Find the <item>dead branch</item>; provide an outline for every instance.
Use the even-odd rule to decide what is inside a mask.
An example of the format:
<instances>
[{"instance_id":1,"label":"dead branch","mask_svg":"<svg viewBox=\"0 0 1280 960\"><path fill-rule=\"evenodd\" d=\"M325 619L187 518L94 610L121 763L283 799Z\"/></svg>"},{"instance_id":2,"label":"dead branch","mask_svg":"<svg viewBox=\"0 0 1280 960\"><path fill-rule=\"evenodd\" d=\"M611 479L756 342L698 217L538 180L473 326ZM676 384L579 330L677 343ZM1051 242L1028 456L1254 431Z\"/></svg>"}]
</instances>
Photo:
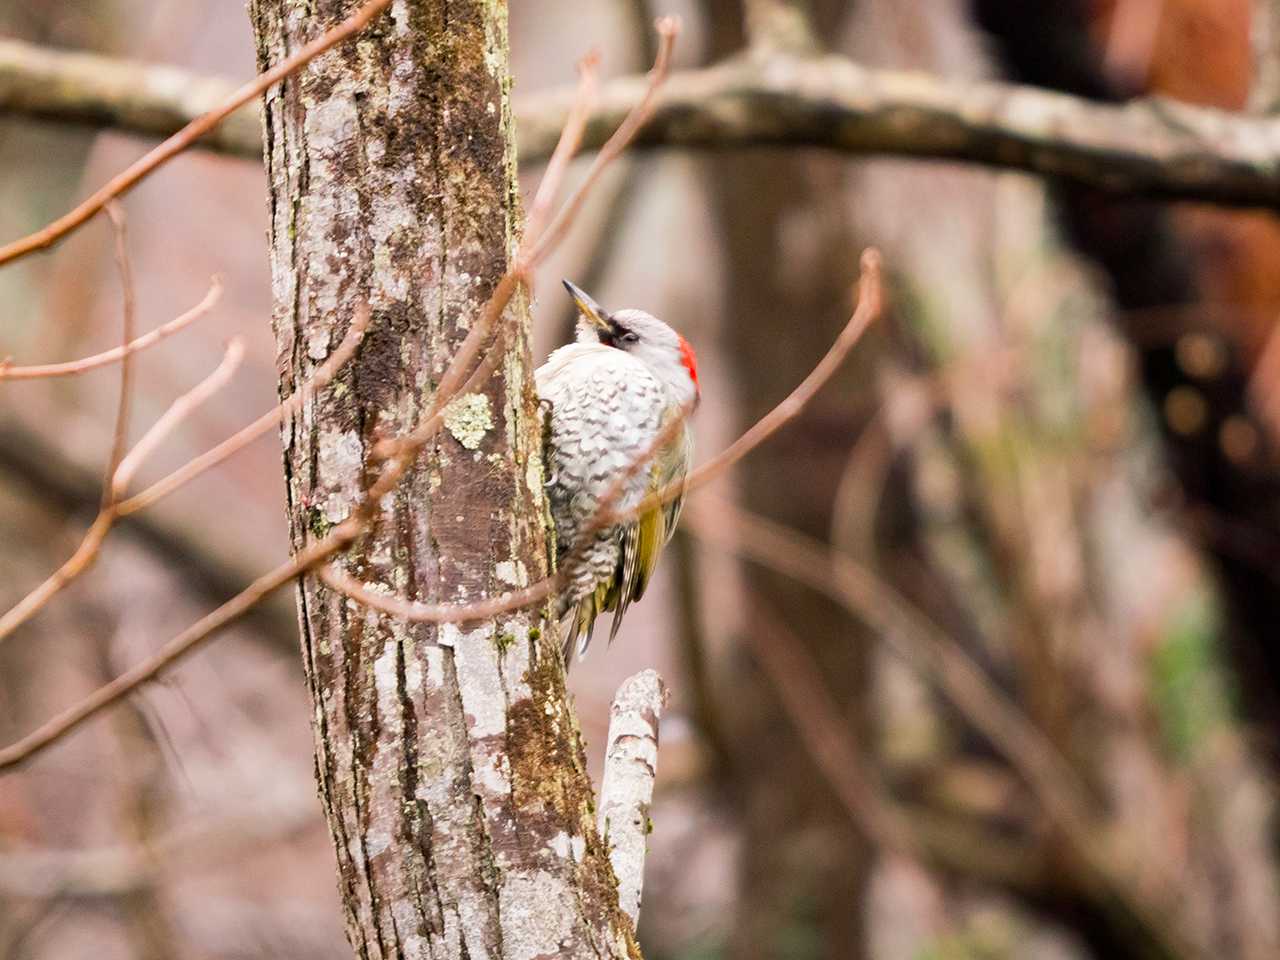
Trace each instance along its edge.
<instances>
[{"instance_id":1,"label":"dead branch","mask_svg":"<svg viewBox=\"0 0 1280 960\"><path fill-rule=\"evenodd\" d=\"M131 262L128 255L126 218L122 209L113 201L105 206L113 231L113 251L121 283L122 321L120 381L111 448L108 456L99 512L73 555L56 571L0 618L0 642L45 606L55 595L92 565L116 517L116 497L113 479L127 450L129 417L131 404L132 360L128 346L134 339L136 300Z\"/></svg>"},{"instance_id":2,"label":"dead branch","mask_svg":"<svg viewBox=\"0 0 1280 960\"><path fill-rule=\"evenodd\" d=\"M142 685L154 679L179 660L237 620L274 591L292 582L299 575L349 545L362 531L364 519L353 517L336 527L323 539L303 549L292 559L260 577L238 595L214 610L168 642L155 654L95 691L18 741L0 751L0 772L15 767L58 740L104 709L116 703Z\"/></svg>"},{"instance_id":3,"label":"dead branch","mask_svg":"<svg viewBox=\"0 0 1280 960\"><path fill-rule=\"evenodd\" d=\"M609 849L610 860L618 883L619 905L637 928L640 910L647 839L651 827L649 812L656 776L660 720L668 699L667 689L659 674L650 668L624 681L618 690L611 708L606 754L600 791L599 830Z\"/></svg>"},{"instance_id":4,"label":"dead branch","mask_svg":"<svg viewBox=\"0 0 1280 960\"><path fill-rule=\"evenodd\" d=\"M127 221L122 208L113 200L104 206L114 230L114 255L121 281L123 322L120 373L116 418L111 448L105 473L103 498L104 512L115 504L113 477L128 448L128 430L131 408L131 393L133 362L126 346L133 341L136 322L136 296L132 268L127 249Z\"/></svg>"},{"instance_id":5,"label":"dead branch","mask_svg":"<svg viewBox=\"0 0 1280 960\"><path fill-rule=\"evenodd\" d=\"M532 249L530 255L538 259L551 247L558 243L570 223L576 216L586 196L601 174L631 143L652 114L655 98L668 80L671 55L675 39L681 28L680 19L673 17L659 17L654 24L659 38L658 50L653 67L644 79L641 96L623 115L621 121L600 148L585 177L565 202L554 220ZM580 140L582 132L580 128L577 133Z\"/></svg>"},{"instance_id":6,"label":"dead branch","mask_svg":"<svg viewBox=\"0 0 1280 960\"><path fill-rule=\"evenodd\" d=\"M589 114L597 93L599 54L593 50L578 63L579 83L575 95L574 106L568 117L536 191L526 219L526 236L540 236L553 211L553 206L569 163L578 150Z\"/></svg>"},{"instance_id":7,"label":"dead branch","mask_svg":"<svg viewBox=\"0 0 1280 960\"><path fill-rule=\"evenodd\" d=\"M110 181L70 212L35 233L0 247L0 265L51 245L86 222L112 200L121 196L159 167L184 151L239 108L248 103L325 51L356 33L390 4L391 0L369 0L347 19L272 68L240 87L215 108L191 121Z\"/></svg>"},{"instance_id":8,"label":"dead branch","mask_svg":"<svg viewBox=\"0 0 1280 960\"><path fill-rule=\"evenodd\" d=\"M0 771L19 765L148 682L241 617L274 592L347 548L364 532L384 497L394 489L417 453L440 427L443 418L439 415L466 382L465 373L482 348L489 332L520 285L528 285L530 272L551 248L537 245L540 238L526 235L520 255L497 285L477 321L446 369L424 422L407 436L381 444L386 454L380 474L347 518L324 537L302 548L291 559L258 578L251 585L165 644L158 652L95 691L0 752ZM660 57L667 58L679 29L679 21L659 20ZM368 321L368 306L358 309L352 325L357 341ZM566 150L577 146L574 130L565 130ZM258 422L277 423L282 410L276 409ZM655 70L650 78L654 86L662 84L665 75ZM491 348L477 372L497 353ZM316 390L314 378L311 391L299 391L294 397ZM132 498L142 506L154 501ZM122 512L131 501L123 501L117 509ZM178 485L174 481L160 495ZM343 344L354 336L350 329Z\"/></svg>"},{"instance_id":9,"label":"dead branch","mask_svg":"<svg viewBox=\"0 0 1280 960\"><path fill-rule=\"evenodd\" d=\"M116 503L121 499L137 470L147 458L177 426L223 387L235 373L244 358L245 351L243 337L235 336L229 342L220 365L202 382L174 402L120 462L111 480L111 500Z\"/></svg>"},{"instance_id":10,"label":"dead branch","mask_svg":"<svg viewBox=\"0 0 1280 960\"><path fill-rule=\"evenodd\" d=\"M796 58L780 55L673 73L655 104L653 116L636 137L639 145L715 149L766 145L815 147L858 155L872 153L961 161L1058 177L1110 192L1242 205L1274 206L1280 199L1280 125L1270 117L1253 117L1152 97L1115 106L1017 84L959 81L900 71L867 69L840 57ZM228 87L220 81L145 64L79 54L61 54L10 41L0 44L0 107L11 112L154 134L168 133L227 99ZM571 88L523 96L516 104L519 156L525 163L549 158L575 99ZM584 148L597 148L644 95L644 78L626 77L605 83L584 132ZM237 129L207 144L257 159L262 153L254 122L237 120ZM99 72L111 80L95 84Z\"/></svg>"},{"instance_id":11,"label":"dead branch","mask_svg":"<svg viewBox=\"0 0 1280 960\"><path fill-rule=\"evenodd\" d=\"M883 290L881 278L881 256L875 248L869 248L862 254L856 308L830 349L809 374L786 398L752 426L720 454L703 464L682 481L676 481L650 495L635 508L638 513L699 489L714 480L799 415L822 387L839 368L868 327L880 317L883 307ZM607 517L606 523L617 523L620 518Z\"/></svg>"},{"instance_id":12,"label":"dead branch","mask_svg":"<svg viewBox=\"0 0 1280 960\"><path fill-rule=\"evenodd\" d=\"M89 467L51 436L16 421L0 421L0 470L31 496L68 516L91 514L100 504L102 484L101 467ZM204 605L217 603L231 595L260 571L234 550L222 549L198 537L186 514L141 513L128 518L127 533L156 554L163 564L183 576ZM297 622L291 605L277 603L258 607L253 614L260 627L250 634L274 655L296 656L296 643L291 633Z\"/></svg>"},{"instance_id":13,"label":"dead branch","mask_svg":"<svg viewBox=\"0 0 1280 960\"><path fill-rule=\"evenodd\" d=\"M1280 139L1280 125L1270 119L1245 116L1154 97L1111 106L1030 86L982 82L970 83L900 71L869 69L837 56L799 59L778 56L762 61L743 59L673 75L637 143L645 145L717 149L757 146L810 146L852 154L881 154L951 160L1030 172L1086 184L1108 192L1206 201L1225 204L1273 206L1280 198L1280 174L1274 159ZM523 99L520 115L522 157L540 155L542 142L564 113L564 92L552 91ZM639 97L633 80L621 79L602 86L599 109L587 129L586 144L596 140L595 122L607 124Z\"/></svg>"},{"instance_id":14,"label":"dead branch","mask_svg":"<svg viewBox=\"0 0 1280 960\"><path fill-rule=\"evenodd\" d=\"M250 443L277 426L283 419L295 415L310 398L326 387L354 355L363 339L369 320L369 312L365 309L358 310L338 347L298 391L226 440L185 464L166 477L133 496L121 501L118 507L119 516L128 516L153 504L201 474L229 458Z\"/></svg>"},{"instance_id":15,"label":"dead branch","mask_svg":"<svg viewBox=\"0 0 1280 960\"><path fill-rule=\"evenodd\" d=\"M16 629L37 613L58 593L93 565L109 532L122 514L120 498L130 479L145 459L178 423L225 385L243 358L243 342L236 337L229 345L222 361L212 374L173 404L131 451L112 464L104 483L101 508L74 554L53 574L0 617L0 641L4 640ZM124 435L118 416L117 439ZM122 399L121 409L127 409Z\"/></svg>"},{"instance_id":16,"label":"dead branch","mask_svg":"<svg viewBox=\"0 0 1280 960\"><path fill-rule=\"evenodd\" d=\"M15 366L6 361L0 363L0 381L38 379L77 375L115 363L130 355L143 351L180 331L208 313L220 298L223 290L221 279L215 276L204 298L191 309L157 328L121 346L78 360L52 364Z\"/></svg>"}]
</instances>

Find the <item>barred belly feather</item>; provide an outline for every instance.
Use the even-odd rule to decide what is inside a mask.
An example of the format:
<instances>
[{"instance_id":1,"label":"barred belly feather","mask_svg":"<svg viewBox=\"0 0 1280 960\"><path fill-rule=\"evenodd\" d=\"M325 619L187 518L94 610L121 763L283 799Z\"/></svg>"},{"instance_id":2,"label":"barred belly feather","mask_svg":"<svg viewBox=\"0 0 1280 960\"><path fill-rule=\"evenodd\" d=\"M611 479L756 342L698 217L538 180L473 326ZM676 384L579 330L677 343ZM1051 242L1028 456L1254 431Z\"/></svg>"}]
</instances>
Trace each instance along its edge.
<instances>
[{"instance_id":1,"label":"barred belly feather","mask_svg":"<svg viewBox=\"0 0 1280 960\"><path fill-rule=\"evenodd\" d=\"M680 404L644 363L623 351L601 344L579 342L557 349L535 375L539 396L549 407L547 492L556 533L558 564L569 562L569 554L606 494L633 461L643 456L669 417L679 414ZM650 510L636 519L598 531L566 572L568 585L559 598L566 662L574 645L580 658L588 647L596 618L604 611L615 611L611 641L629 604L643 595L662 549L674 529L681 505L677 502ZM686 426L627 481L616 508L630 511L649 493L688 472L692 441Z\"/></svg>"}]
</instances>

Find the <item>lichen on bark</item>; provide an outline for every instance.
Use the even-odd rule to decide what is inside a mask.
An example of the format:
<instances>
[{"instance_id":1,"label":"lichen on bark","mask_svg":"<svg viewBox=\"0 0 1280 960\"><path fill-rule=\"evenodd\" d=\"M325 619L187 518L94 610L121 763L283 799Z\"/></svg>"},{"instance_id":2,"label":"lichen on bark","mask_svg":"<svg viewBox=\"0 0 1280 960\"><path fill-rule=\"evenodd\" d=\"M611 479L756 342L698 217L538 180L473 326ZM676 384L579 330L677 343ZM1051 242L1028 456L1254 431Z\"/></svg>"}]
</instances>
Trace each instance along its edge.
<instances>
[{"instance_id":1,"label":"lichen on bark","mask_svg":"<svg viewBox=\"0 0 1280 960\"><path fill-rule=\"evenodd\" d=\"M519 214L510 110L505 5L489 0L397 0L353 42L324 54L265 98L264 151L268 175L274 316L282 394L291 394L341 340L357 303L368 301L373 319L356 358L336 381L282 428L286 485L294 549L345 517L372 477L366 458L375 439L410 429L429 403L446 366L507 265L518 240ZM333 838L350 941L360 957L613 957L639 954L598 835L580 735L566 698L555 639L534 611L462 626L411 624L362 608L307 576L297 592L304 664L313 703L317 778ZM370 532L341 563L376 590L433 602L471 600L507 589L513 570L533 581L547 574L538 412L530 376L527 306L517 298L504 320L514 329L496 373L424 451L379 513ZM250 0L260 66L271 65L349 13L354 4L338 0Z\"/></svg>"}]
</instances>

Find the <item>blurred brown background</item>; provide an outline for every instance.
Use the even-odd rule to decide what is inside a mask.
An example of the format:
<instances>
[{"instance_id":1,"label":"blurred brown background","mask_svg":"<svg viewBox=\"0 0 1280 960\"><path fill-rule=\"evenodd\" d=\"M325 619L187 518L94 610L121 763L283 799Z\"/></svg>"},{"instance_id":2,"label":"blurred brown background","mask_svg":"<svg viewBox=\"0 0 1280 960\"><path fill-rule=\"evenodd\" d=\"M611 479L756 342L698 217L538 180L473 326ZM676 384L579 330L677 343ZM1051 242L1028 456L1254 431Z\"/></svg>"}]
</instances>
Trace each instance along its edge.
<instances>
[{"instance_id":1,"label":"blurred brown background","mask_svg":"<svg viewBox=\"0 0 1280 960\"><path fill-rule=\"evenodd\" d=\"M597 648L569 677L596 771L612 693L626 675L656 665L675 694L664 728L640 938L650 958L1004 958L1171 957L1158 927L1177 927L1206 957L1280 957L1274 794L1280 727L1280 516L1267 348L1280 298L1280 239L1271 215L1140 203L957 165L843 157L806 149L689 154L659 149L632 153L611 170L539 280L537 358L567 337L571 311L556 281L567 275L608 307L639 306L670 320L698 347L704 400L696 422L700 458L715 452L786 394L813 366L847 318L860 248L879 245L889 270L893 309L802 419L689 507L689 519L612 649ZM281 597L104 720L0 781L0 958L346 957L330 847L314 793L307 702L295 651L292 597ZM1003 76L1108 101L1149 93L1242 109L1253 76L1246 0L943 0L798 3L811 29L762 39L739 0L539 2L510 5L515 94L570 82L574 59L598 45L607 76L645 68L654 13L684 16L677 67L694 68L768 41L961 79ZM0 738L7 742L139 659L287 552L278 445L270 437L114 532L94 569L0 647ZM263 175L255 163L192 151L145 182L126 199L142 328L157 326L198 301L215 272L228 288L214 314L137 361L138 423L147 423L209 370L232 332L246 336L250 354L233 386L191 420L147 469L159 477L276 402ZM893 654L895 639L785 576L702 544L697 532L729 523L725 498L835 546L903 593L1010 696L1078 775L1095 816L1088 826L1120 867L1101 878L1019 769L932 680ZM69 555L95 512L118 374L111 368L73 379L4 384L0 407L0 604L7 609ZM163 62L237 79L252 74L254 57L242 3L212 0L158 6L129 0L0 0L0 33L29 41ZM105 350L118 339L119 290L105 221L0 273L0 354L35 363ZM17 237L59 214L146 148L131 137L0 116L0 236ZM911 849L892 849L856 796L912 827Z\"/></svg>"}]
</instances>

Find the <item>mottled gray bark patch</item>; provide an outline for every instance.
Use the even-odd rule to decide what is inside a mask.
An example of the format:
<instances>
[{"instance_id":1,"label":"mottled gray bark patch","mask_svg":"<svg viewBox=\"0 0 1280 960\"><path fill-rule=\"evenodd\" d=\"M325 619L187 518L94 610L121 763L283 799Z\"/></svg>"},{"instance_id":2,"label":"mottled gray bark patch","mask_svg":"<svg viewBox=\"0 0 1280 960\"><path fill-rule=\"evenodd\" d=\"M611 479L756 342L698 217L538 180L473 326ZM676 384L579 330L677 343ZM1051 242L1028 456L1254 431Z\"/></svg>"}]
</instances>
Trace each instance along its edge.
<instances>
[{"instance_id":1,"label":"mottled gray bark patch","mask_svg":"<svg viewBox=\"0 0 1280 960\"><path fill-rule=\"evenodd\" d=\"M505 6L493 0L399 0L356 41L326 54L265 99L264 150L270 188L272 277L282 394L292 393L341 340L357 303L367 298L373 321L357 357L337 381L281 430L294 548L346 517L371 478L364 462L374 441L414 425L515 249L519 217L508 93ZM400 623L334 594L310 576L299 587L299 607L306 678L313 698L317 777L334 843L350 939L359 957L638 956L592 816L592 799L577 725L566 703L555 639L530 613L459 627ZM513 575L533 581L547 574L538 414L530 377L526 306L517 300L507 318L517 329L491 382L469 397L417 461L343 565L375 589L429 601L466 601L507 589ZM354 5L334 0L250 0L261 65L273 64L346 14Z\"/></svg>"}]
</instances>

